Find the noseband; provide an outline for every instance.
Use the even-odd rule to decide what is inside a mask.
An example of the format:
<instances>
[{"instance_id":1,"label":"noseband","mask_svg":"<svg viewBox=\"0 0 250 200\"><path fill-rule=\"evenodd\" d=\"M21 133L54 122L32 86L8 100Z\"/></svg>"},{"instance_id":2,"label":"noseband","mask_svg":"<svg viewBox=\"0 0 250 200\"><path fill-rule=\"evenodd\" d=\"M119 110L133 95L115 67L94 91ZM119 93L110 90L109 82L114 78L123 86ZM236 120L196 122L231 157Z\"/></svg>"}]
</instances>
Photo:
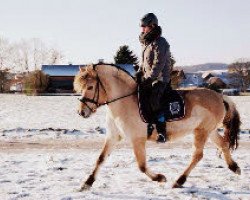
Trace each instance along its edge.
<instances>
[{"instance_id":1,"label":"noseband","mask_svg":"<svg viewBox=\"0 0 250 200\"><path fill-rule=\"evenodd\" d=\"M100 79L96 70L96 66L95 65L93 69L96 71L97 76L96 77L96 81L97 81L93 98L92 99L84 97L79 98L79 101L88 107L91 111L91 112L95 112L96 109L101 106L106 105L107 105L114 102L127 97L132 96L132 95L137 93L137 90L131 93L114 99L109 101L107 101L103 103L99 103L100 91L100 87L104 90L107 95L107 92L103 84ZM96 107L97 108L92 108L86 103L91 103L95 105Z\"/></svg>"}]
</instances>

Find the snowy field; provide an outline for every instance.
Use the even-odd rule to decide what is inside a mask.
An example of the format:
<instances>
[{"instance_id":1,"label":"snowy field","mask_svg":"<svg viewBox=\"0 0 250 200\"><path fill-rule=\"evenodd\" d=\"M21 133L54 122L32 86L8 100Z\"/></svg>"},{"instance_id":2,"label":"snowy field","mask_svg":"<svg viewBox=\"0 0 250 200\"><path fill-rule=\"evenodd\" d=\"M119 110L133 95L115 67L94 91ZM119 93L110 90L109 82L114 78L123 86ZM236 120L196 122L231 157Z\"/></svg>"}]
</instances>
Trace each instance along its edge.
<instances>
[{"instance_id":1,"label":"snowy field","mask_svg":"<svg viewBox=\"0 0 250 200\"><path fill-rule=\"evenodd\" d=\"M242 172L240 176L233 174L227 167L224 161L217 156L215 147L209 142L206 146L203 159L192 172L182 189L171 189L172 185L188 164L192 154L191 139L190 135L181 141L163 145L152 143L148 144L147 156L148 164L153 171L165 174L168 182L161 184L153 182L139 171L131 148L126 141L121 143L103 166L91 190L83 192L77 192L82 181L87 178L94 166L96 159L100 152L105 136L105 108L101 108L95 115L88 119L83 119L75 113L79 101L76 96L58 97L43 97L39 96L31 97L20 95L4 95L0 94L0 148L0 200L10 199L33 200L39 199L60 200L87 199L129 199L133 200L154 199L160 200L167 199L179 199L183 200L194 199L215 199L228 200L233 199L244 200L250 200L250 136L249 132L250 126L250 97L233 97L242 118L242 131L239 149L233 153L233 157L241 168Z\"/></svg>"}]
</instances>

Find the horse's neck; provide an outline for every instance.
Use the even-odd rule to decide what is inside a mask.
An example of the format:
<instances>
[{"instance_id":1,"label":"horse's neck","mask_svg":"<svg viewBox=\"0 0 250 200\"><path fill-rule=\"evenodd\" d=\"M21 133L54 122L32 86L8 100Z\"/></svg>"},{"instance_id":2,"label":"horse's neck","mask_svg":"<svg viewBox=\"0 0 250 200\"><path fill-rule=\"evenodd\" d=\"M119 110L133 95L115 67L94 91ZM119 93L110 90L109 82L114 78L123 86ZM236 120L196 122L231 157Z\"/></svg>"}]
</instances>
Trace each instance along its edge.
<instances>
[{"instance_id":1,"label":"horse's neck","mask_svg":"<svg viewBox=\"0 0 250 200\"><path fill-rule=\"evenodd\" d=\"M136 84L134 80L132 80L132 78L127 75L129 77L127 77L123 74L119 76L119 74L118 76L114 70L113 71L109 71L101 74L105 74L100 78L103 80L103 85L104 87L109 101L129 94L136 90ZM124 73L123 71L122 73Z\"/></svg>"},{"instance_id":2,"label":"horse's neck","mask_svg":"<svg viewBox=\"0 0 250 200\"><path fill-rule=\"evenodd\" d=\"M116 100L114 99L120 98L120 99L108 105L108 108L114 117L121 116L121 113L124 113L123 110L125 107L127 110L131 109L131 104L133 104L133 101L135 97L132 95L127 97L126 98L125 96L133 93L136 89L137 84L136 83L132 78L125 74L122 74L118 75L117 72L107 72L106 70L106 73L100 73L103 74L101 78L103 81L104 87L109 101ZM124 99L120 97L125 97ZM122 72L120 73L124 73L126 72Z\"/></svg>"}]
</instances>

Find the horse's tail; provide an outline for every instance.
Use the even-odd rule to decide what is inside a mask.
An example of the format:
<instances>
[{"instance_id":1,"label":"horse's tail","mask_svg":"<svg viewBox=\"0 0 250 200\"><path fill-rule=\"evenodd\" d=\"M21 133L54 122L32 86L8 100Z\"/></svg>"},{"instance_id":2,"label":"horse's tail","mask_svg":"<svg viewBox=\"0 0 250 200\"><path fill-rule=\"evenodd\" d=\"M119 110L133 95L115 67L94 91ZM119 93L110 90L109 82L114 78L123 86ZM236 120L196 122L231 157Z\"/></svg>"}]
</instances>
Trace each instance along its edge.
<instances>
[{"instance_id":1,"label":"horse's tail","mask_svg":"<svg viewBox=\"0 0 250 200\"><path fill-rule=\"evenodd\" d=\"M226 114L223 120L224 132L224 138L229 144L229 149L234 150L236 150L238 146L239 135L241 122L239 113L236 108L235 104L226 96L223 96L223 102L226 110Z\"/></svg>"}]
</instances>

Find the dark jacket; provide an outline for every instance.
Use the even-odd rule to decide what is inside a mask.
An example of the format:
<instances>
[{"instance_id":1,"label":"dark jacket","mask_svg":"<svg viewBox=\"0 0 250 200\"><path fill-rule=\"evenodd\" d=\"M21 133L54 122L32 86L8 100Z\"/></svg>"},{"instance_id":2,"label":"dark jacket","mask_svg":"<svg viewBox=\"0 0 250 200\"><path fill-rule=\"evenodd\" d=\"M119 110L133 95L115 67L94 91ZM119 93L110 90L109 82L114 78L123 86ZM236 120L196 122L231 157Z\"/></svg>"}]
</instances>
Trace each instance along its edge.
<instances>
[{"instance_id":1,"label":"dark jacket","mask_svg":"<svg viewBox=\"0 0 250 200\"><path fill-rule=\"evenodd\" d=\"M171 66L170 57L170 46L166 40L166 39L160 36L157 38L152 42L148 44L142 43L142 57L139 71L140 69L144 73L144 77L147 78L151 78L154 80L163 81L161 82L169 83L170 81Z\"/></svg>"}]
</instances>

